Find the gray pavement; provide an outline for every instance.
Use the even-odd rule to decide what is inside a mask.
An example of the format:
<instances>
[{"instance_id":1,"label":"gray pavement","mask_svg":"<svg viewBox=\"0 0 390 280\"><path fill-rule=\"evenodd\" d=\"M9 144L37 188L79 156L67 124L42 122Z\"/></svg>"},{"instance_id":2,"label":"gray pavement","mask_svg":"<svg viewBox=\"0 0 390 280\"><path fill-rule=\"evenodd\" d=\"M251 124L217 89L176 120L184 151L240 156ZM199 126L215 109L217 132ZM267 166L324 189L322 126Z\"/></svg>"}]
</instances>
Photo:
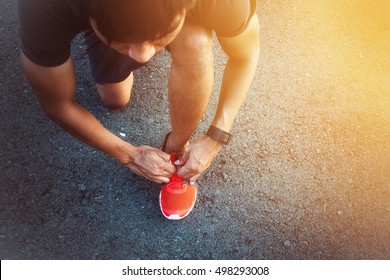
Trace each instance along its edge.
<instances>
[{"instance_id":1,"label":"gray pavement","mask_svg":"<svg viewBox=\"0 0 390 280\"><path fill-rule=\"evenodd\" d=\"M389 3L381 0L373 6L369 0L353 1L260 1L258 12L260 17L262 50L258 70L247 99L235 123L233 143L222 150L212 165L199 180L199 198L193 213L182 221L167 221L160 213L158 205L159 186L139 177L107 156L77 141L46 118L20 71L15 0L0 0L0 88L1 92L0 129L0 259L390 259L390 53L388 48L390 40ZM131 104L123 110L108 110L100 102L90 76L82 40L76 38L73 49L78 84L77 99L109 129L135 145L159 146L169 127L166 84L170 59L167 53L160 54L144 68L135 73L136 82ZM225 58L216 46L216 84L212 100L195 136L204 133L212 119Z\"/></svg>"}]
</instances>

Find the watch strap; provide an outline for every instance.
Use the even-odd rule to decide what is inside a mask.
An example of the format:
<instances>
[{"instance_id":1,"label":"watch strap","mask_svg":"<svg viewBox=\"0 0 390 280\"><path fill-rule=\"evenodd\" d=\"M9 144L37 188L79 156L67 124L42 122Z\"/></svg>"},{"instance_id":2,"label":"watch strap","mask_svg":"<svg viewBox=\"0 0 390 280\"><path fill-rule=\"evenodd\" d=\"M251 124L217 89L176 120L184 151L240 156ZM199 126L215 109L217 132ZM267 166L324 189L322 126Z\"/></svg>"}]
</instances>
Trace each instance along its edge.
<instances>
[{"instance_id":1,"label":"watch strap","mask_svg":"<svg viewBox=\"0 0 390 280\"><path fill-rule=\"evenodd\" d=\"M214 140L219 142L225 145L229 143L231 140L232 136L233 135L229 133L216 127L216 126L211 125L208 130L206 134L208 136Z\"/></svg>"}]
</instances>

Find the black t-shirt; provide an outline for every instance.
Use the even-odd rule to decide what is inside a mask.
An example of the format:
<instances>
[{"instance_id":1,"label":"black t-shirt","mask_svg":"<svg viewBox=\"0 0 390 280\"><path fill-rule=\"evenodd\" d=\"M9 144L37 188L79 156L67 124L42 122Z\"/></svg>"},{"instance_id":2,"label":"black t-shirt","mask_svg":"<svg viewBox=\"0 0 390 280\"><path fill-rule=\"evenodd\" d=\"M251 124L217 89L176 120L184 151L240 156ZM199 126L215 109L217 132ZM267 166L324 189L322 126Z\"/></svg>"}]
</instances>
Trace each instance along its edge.
<instances>
[{"instance_id":1,"label":"black t-shirt","mask_svg":"<svg viewBox=\"0 0 390 280\"><path fill-rule=\"evenodd\" d=\"M70 46L72 41L77 34L90 28L89 17L85 8L85 0L18 0L19 23L21 40L21 47L23 52L30 60L39 65L49 67L57 66L62 64L70 57ZM201 25L210 30L215 31L217 35L228 37L237 35L245 29L256 8L256 0L198 0L196 6L192 9L188 11L186 20L192 23Z\"/></svg>"}]
</instances>

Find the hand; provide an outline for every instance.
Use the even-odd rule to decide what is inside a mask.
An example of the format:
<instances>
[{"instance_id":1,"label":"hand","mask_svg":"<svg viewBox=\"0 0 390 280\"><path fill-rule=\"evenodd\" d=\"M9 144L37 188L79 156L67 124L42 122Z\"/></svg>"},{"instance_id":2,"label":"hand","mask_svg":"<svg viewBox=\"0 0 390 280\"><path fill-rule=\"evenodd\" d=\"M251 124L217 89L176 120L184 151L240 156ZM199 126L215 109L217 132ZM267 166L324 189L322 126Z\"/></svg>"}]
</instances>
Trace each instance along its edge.
<instances>
[{"instance_id":1,"label":"hand","mask_svg":"<svg viewBox=\"0 0 390 280\"><path fill-rule=\"evenodd\" d=\"M170 162L170 155L158 149L146 146L141 146L135 148L133 153L128 163L124 164L137 174L157 183L168 183L170 178L176 170L175 166Z\"/></svg>"},{"instance_id":2,"label":"hand","mask_svg":"<svg viewBox=\"0 0 390 280\"><path fill-rule=\"evenodd\" d=\"M207 136L203 136L196 140L192 143L185 147L185 150L183 154L175 163L178 166L177 173L180 176L191 183L195 182L201 174L204 171L210 166L212 161L223 145Z\"/></svg>"}]
</instances>

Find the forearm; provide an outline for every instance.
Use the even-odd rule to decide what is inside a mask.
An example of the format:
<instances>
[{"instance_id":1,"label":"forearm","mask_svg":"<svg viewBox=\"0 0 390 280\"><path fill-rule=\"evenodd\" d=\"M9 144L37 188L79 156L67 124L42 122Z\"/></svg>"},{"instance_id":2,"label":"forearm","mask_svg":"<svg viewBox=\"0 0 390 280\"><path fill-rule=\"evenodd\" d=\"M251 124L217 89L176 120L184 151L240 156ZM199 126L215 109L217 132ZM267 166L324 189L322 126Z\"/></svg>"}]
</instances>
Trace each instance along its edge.
<instances>
[{"instance_id":1,"label":"forearm","mask_svg":"<svg viewBox=\"0 0 390 280\"><path fill-rule=\"evenodd\" d=\"M114 135L102 126L95 117L74 101L75 87L75 79L72 60L70 57L63 65L55 67L43 67L36 64L31 61L22 53L21 55L22 69L34 92L41 106L49 118L51 119L67 131L82 141L112 156L125 164L127 159L123 157L130 152L125 153L120 150L129 149L133 147Z\"/></svg>"},{"instance_id":2,"label":"forearm","mask_svg":"<svg viewBox=\"0 0 390 280\"><path fill-rule=\"evenodd\" d=\"M221 90L217 110L212 124L222 129L228 131L230 130L241 106L244 101L253 79L255 73L258 60L258 52L254 52L250 59L244 60L236 60L230 59L227 64L225 70L222 82Z\"/></svg>"},{"instance_id":3,"label":"forearm","mask_svg":"<svg viewBox=\"0 0 390 280\"><path fill-rule=\"evenodd\" d=\"M170 156L158 149L146 146L135 147L121 139L106 129L102 125L97 119L74 100L75 86L75 80L72 61L70 57L63 65L55 67L43 67L35 64L22 54L22 67L26 77L34 91L41 105L47 116L75 137L91 146L96 148L113 157L131 169L136 173L148 179L158 183L164 182L168 182L170 177L175 171L175 167L169 162Z\"/></svg>"}]
</instances>

